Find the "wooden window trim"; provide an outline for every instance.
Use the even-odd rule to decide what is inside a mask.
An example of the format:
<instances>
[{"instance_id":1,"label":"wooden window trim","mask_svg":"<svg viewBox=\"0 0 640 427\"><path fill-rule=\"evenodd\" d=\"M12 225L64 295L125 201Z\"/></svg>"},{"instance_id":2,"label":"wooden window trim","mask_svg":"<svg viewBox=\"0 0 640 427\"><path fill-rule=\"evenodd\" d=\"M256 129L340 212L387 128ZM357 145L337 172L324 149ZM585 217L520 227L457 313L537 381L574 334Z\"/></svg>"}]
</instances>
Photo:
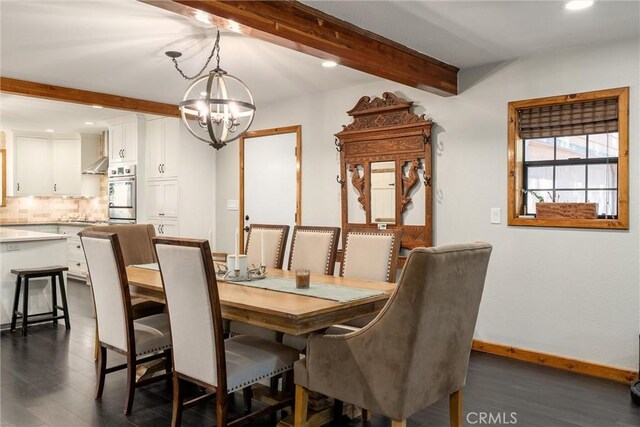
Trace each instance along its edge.
<instances>
[{"instance_id":1,"label":"wooden window trim","mask_svg":"<svg viewBox=\"0 0 640 427\"><path fill-rule=\"evenodd\" d=\"M629 87L611 89L511 102L508 106L508 213L507 217L509 226L528 226L578 228L614 229L629 229L629 147L628 143ZM618 171L618 219L552 219L522 218L518 216L522 210L523 197L521 192L522 186L523 169L522 159L518 159L517 152L517 144L522 144L522 140L518 134L518 109L566 103L571 103L613 98L618 100L618 132L619 142Z\"/></svg>"}]
</instances>

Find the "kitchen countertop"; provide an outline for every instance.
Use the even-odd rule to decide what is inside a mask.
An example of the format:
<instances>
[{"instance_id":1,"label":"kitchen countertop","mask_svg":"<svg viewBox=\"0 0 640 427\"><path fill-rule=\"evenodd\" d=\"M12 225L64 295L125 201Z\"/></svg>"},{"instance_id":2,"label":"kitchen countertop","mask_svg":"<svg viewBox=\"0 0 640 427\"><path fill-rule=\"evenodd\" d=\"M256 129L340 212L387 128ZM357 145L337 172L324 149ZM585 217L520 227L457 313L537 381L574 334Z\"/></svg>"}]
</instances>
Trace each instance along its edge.
<instances>
[{"instance_id":1,"label":"kitchen countertop","mask_svg":"<svg viewBox=\"0 0 640 427\"><path fill-rule=\"evenodd\" d=\"M0 228L0 243L21 242L34 241L57 240L66 239L68 236L60 234L48 233L44 233L24 230L6 229Z\"/></svg>"},{"instance_id":2,"label":"kitchen countertop","mask_svg":"<svg viewBox=\"0 0 640 427\"><path fill-rule=\"evenodd\" d=\"M97 221L93 222L85 221L50 221L46 222L22 222L14 223L16 222L2 223L1 222L0 227L7 226L34 226L43 225L41 226L50 225L54 225L81 226L86 227L98 225L107 225L112 224L107 221Z\"/></svg>"}]
</instances>

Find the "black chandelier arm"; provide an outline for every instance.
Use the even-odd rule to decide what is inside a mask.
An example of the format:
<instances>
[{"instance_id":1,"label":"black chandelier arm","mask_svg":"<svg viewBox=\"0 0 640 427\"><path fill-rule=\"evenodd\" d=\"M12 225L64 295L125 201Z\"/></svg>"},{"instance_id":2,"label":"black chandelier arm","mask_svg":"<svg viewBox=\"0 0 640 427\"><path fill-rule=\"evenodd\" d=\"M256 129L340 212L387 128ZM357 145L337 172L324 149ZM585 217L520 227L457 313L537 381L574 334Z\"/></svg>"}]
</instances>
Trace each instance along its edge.
<instances>
[{"instance_id":1,"label":"black chandelier arm","mask_svg":"<svg viewBox=\"0 0 640 427\"><path fill-rule=\"evenodd\" d=\"M220 39L220 33L218 29L218 31L215 42L211 52L206 62L199 72L191 77L186 75L180 68L176 58L182 55L180 54L172 54L166 53L171 59L176 69L183 78L187 80L193 80L201 76L209 64L213 57L214 53L218 52L216 56L217 65L216 69L219 69L220 59L219 51L220 51L219 43Z\"/></svg>"}]
</instances>

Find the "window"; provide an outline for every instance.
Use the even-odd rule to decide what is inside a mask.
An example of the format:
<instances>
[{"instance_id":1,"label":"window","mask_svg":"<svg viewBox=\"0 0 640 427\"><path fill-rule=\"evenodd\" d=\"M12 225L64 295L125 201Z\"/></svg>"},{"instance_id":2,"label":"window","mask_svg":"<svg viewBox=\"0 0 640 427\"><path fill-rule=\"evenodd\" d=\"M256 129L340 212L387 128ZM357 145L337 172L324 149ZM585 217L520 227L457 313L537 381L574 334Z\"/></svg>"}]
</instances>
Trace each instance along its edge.
<instances>
[{"instance_id":1,"label":"window","mask_svg":"<svg viewBox=\"0 0 640 427\"><path fill-rule=\"evenodd\" d=\"M509 207L509 225L520 225L601 228L628 228L628 87L572 95L513 102L509 103ZM538 202L543 204L537 209Z\"/></svg>"}]
</instances>

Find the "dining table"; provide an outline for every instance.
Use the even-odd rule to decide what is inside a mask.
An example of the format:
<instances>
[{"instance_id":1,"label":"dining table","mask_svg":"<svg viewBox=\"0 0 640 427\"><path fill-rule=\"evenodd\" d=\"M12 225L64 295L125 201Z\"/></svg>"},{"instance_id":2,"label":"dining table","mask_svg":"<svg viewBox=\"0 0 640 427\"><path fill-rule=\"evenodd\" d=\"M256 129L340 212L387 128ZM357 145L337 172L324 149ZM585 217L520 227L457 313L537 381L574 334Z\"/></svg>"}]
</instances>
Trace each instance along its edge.
<instances>
[{"instance_id":1,"label":"dining table","mask_svg":"<svg viewBox=\"0 0 640 427\"><path fill-rule=\"evenodd\" d=\"M217 282L222 316L225 319L238 321L284 333L297 336L324 330L332 325L344 323L350 320L378 313L386 303L395 288L395 284L386 282L312 274L309 279L311 283L341 287L356 288L378 292L377 294L364 298L346 302L342 302L310 296L253 287L219 278ZM129 265L126 269L131 294L159 302L165 302L164 291L160 274L158 270ZM267 269L267 277L285 279L295 283L295 272L277 269Z\"/></svg>"}]
</instances>

